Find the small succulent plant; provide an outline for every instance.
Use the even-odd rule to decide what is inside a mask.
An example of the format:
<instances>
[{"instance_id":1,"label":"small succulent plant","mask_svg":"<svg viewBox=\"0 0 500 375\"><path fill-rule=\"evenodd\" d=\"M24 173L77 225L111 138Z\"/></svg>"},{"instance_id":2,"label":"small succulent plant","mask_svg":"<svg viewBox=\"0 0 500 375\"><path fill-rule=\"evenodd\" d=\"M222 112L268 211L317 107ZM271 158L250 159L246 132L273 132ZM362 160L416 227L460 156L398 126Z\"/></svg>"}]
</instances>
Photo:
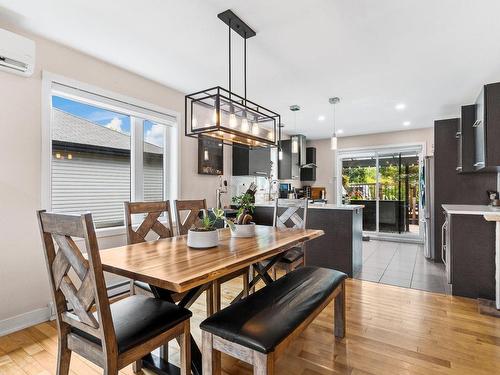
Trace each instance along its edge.
<instances>
[{"instance_id":1,"label":"small succulent plant","mask_svg":"<svg viewBox=\"0 0 500 375\"><path fill-rule=\"evenodd\" d=\"M203 218L194 226L193 230L198 231L211 231L216 230L216 223L221 220L227 223L229 227L234 226L233 222L227 219L224 214L224 210L215 208L210 211L214 214L210 215L205 209L203 212Z\"/></svg>"},{"instance_id":2,"label":"small succulent plant","mask_svg":"<svg viewBox=\"0 0 500 375\"><path fill-rule=\"evenodd\" d=\"M235 224L241 225L250 224L253 218L251 214L253 213L255 207L253 201L253 195L246 193L239 196L232 197L232 201L238 208L238 212Z\"/></svg>"}]
</instances>

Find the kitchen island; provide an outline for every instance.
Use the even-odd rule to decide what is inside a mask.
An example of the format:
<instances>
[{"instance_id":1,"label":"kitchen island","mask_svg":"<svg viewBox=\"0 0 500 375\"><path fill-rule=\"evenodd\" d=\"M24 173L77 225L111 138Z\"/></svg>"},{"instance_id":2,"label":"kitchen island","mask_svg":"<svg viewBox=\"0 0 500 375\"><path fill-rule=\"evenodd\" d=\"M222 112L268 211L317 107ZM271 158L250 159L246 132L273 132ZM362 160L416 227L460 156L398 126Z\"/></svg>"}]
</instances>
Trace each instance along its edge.
<instances>
[{"instance_id":1,"label":"kitchen island","mask_svg":"<svg viewBox=\"0 0 500 375\"><path fill-rule=\"evenodd\" d=\"M308 242L305 246L305 261L306 265L331 268L347 273L351 278L360 269L362 261L362 227L363 205L310 204L307 217L307 228L323 230L325 234L321 237ZM257 224L266 225L273 225L274 202L256 203L254 214L254 220Z\"/></svg>"}]
</instances>

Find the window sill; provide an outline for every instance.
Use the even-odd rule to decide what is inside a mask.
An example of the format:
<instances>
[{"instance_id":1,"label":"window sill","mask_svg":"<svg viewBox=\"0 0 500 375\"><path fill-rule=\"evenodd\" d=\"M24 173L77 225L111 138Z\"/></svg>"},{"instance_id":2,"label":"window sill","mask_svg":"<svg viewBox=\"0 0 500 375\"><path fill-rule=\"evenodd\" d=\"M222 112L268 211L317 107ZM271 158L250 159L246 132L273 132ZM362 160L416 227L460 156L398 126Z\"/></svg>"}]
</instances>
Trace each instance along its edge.
<instances>
[{"instance_id":1,"label":"window sill","mask_svg":"<svg viewBox=\"0 0 500 375\"><path fill-rule=\"evenodd\" d=\"M98 238L105 238L124 235L126 234L126 227L124 226L117 226L115 227L101 228L95 230L97 239ZM173 221L172 225L174 233L177 233L177 229L175 221L174 223ZM166 220L161 220L159 221L163 224L167 224L169 222ZM140 225L133 225L134 229L138 229L136 228Z\"/></svg>"}]
</instances>

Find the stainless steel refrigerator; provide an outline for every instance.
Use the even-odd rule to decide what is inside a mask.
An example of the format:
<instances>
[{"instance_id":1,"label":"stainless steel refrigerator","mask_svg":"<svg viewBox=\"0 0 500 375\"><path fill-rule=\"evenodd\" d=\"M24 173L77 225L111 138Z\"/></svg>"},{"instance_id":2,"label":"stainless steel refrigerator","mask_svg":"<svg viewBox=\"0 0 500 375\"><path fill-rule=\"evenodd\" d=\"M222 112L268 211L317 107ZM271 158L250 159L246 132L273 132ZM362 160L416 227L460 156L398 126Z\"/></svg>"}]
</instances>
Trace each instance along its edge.
<instances>
[{"instance_id":1,"label":"stainless steel refrigerator","mask_svg":"<svg viewBox=\"0 0 500 375\"><path fill-rule=\"evenodd\" d=\"M424 229L424 255L426 258L435 259L434 219L433 215L434 203L434 156L425 156L423 166L421 171L420 186L422 207L424 215L421 216L421 224Z\"/></svg>"}]
</instances>

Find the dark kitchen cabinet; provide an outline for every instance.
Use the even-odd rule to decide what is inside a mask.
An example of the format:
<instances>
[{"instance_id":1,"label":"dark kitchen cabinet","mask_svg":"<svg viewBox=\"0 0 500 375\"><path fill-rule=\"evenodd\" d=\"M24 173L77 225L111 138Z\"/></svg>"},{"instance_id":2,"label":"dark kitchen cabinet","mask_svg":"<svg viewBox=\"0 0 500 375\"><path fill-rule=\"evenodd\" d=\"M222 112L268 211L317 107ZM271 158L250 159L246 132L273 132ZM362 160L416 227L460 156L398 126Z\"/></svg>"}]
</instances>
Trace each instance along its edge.
<instances>
[{"instance_id":1,"label":"dark kitchen cabinet","mask_svg":"<svg viewBox=\"0 0 500 375\"><path fill-rule=\"evenodd\" d=\"M269 148L263 148L253 149L243 146L233 146L233 152L232 157L233 163L233 176L269 176L271 169L271 156Z\"/></svg>"},{"instance_id":2,"label":"dark kitchen cabinet","mask_svg":"<svg viewBox=\"0 0 500 375\"><path fill-rule=\"evenodd\" d=\"M449 219L450 243L446 246L450 246L449 254L452 258L448 260L451 264L451 274L452 294L465 297L474 298L483 298L491 300L495 300L495 223L486 221L482 215L449 215Z\"/></svg>"},{"instance_id":3,"label":"dark kitchen cabinet","mask_svg":"<svg viewBox=\"0 0 500 375\"><path fill-rule=\"evenodd\" d=\"M311 165L316 163L316 148L312 147L308 147L307 149L306 147L306 163L307 167L305 167L301 168L300 173L300 177L301 181L316 181L316 167Z\"/></svg>"},{"instance_id":4,"label":"dark kitchen cabinet","mask_svg":"<svg viewBox=\"0 0 500 375\"><path fill-rule=\"evenodd\" d=\"M457 131L456 136L458 146L457 149L457 166L456 168L457 172L462 173L473 172L474 170L473 163L474 165L474 130L473 126L476 115L476 105L467 105L461 107L461 117Z\"/></svg>"},{"instance_id":5,"label":"dark kitchen cabinet","mask_svg":"<svg viewBox=\"0 0 500 375\"><path fill-rule=\"evenodd\" d=\"M474 144L475 149L474 154L474 160L473 167L475 171L500 171L500 149L499 145L500 135L500 83L489 84L484 86L476 102L475 120L473 124Z\"/></svg>"},{"instance_id":6,"label":"dark kitchen cabinet","mask_svg":"<svg viewBox=\"0 0 500 375\"><path fill-rule=\"evenodd\" d=\"M281 160L278 160L278 178L281 180L292 180L292 161L291 144L291 140L285 140L281 142L282 156Z\"/></svg>"},{"instance_id":7,"label":"dark kitchen cabinet","mask_svg":"<svg viewBox=\"0 0 500 375\"><path fill-rule=\"evenodd\" d=\"M487 190L497 190L496 174L492 173L465 173L461 174L456 172L458 145L455 138L460 119L435 120L434 133L434 141L435 145L434 150L434 206L433 210L434 218L434 247L438 254L442 244L441 233L441 229L445 219L442 208L442 204L461 204L484 205L488 204L489 200L487 194ZM435 261L440 262L440 256L436 256ZM463 232L468 232L467 228L462 228Z\"/></svg>"}]
</instances>

